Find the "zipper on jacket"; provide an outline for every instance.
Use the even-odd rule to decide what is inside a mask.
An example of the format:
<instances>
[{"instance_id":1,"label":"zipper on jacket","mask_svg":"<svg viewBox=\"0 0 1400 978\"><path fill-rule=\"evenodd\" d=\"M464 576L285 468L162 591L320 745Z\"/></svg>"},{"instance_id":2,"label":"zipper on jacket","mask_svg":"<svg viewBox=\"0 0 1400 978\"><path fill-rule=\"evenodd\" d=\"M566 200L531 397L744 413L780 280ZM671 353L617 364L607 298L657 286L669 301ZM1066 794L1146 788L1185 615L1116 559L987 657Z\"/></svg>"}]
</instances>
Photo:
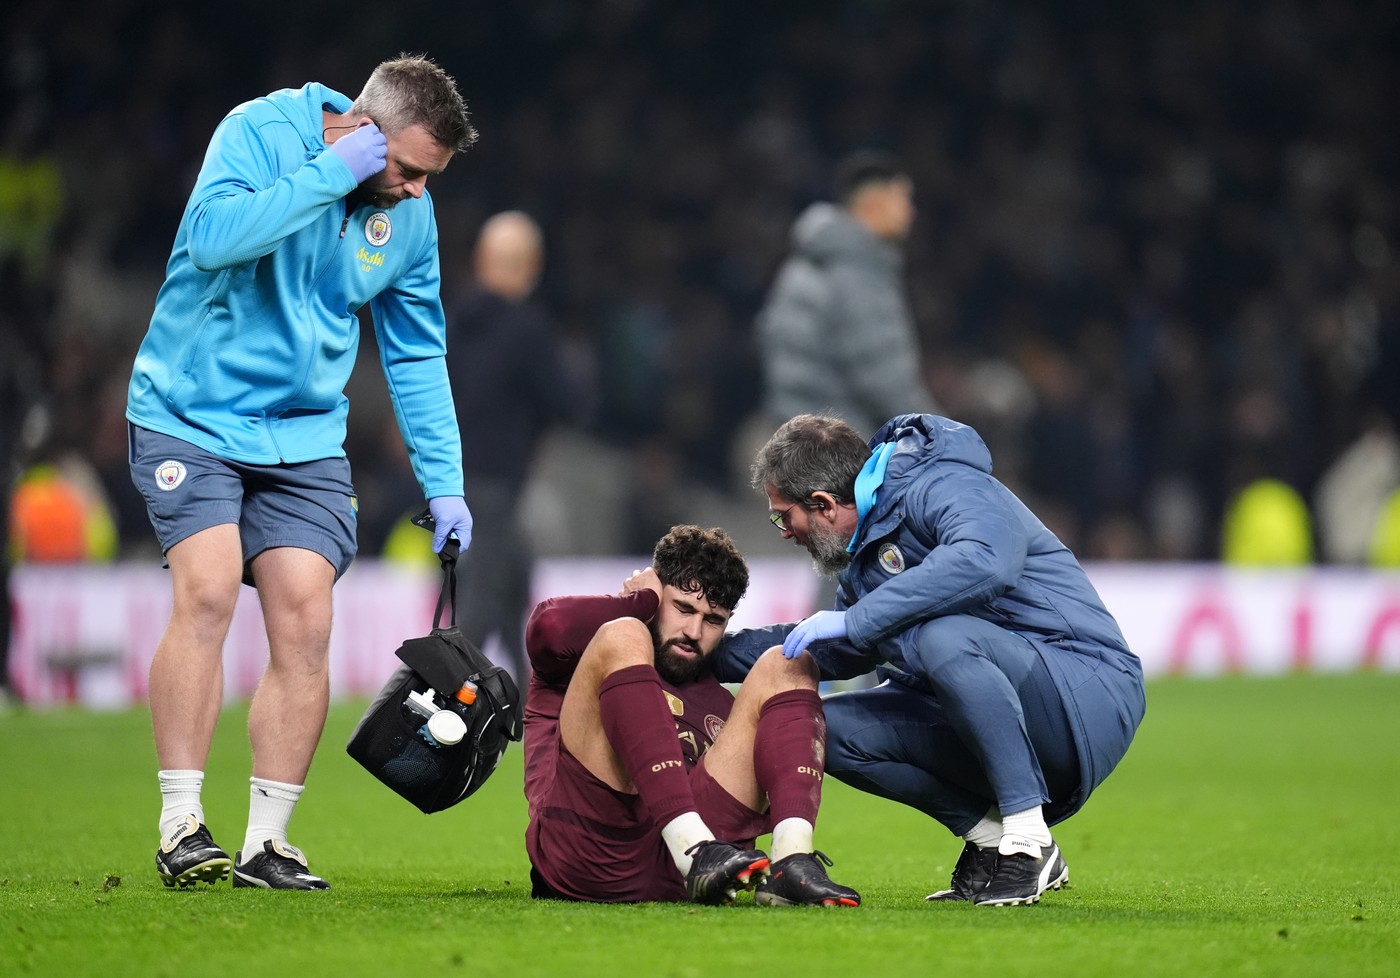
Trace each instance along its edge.
<instances>
[{"instance_id":1,"label":"zipper on jacket","mask_svg":"<svg viewBox=\"0 0 1400 978\"><path fill-rule=\"evenodd\" d=\"M344 239L348 225L348 212L344 219L343 219L339 234L339 239Z\"/></svg>"}]
</instances>

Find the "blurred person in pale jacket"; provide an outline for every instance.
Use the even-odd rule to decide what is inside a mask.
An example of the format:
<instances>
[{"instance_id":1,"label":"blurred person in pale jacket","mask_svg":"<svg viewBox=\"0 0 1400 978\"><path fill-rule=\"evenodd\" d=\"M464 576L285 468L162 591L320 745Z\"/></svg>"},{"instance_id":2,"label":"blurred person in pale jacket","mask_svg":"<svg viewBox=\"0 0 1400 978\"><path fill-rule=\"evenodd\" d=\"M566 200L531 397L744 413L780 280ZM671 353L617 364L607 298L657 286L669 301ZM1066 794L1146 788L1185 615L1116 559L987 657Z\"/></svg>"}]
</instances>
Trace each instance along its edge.
<instances>
[{"instance_id":1,"label":"blurred person in pale jacket","mask_svg":"<svg viewBox=\"0 0 1400 978\"><path fill-rule=\"evenodd\" d=\"M892 415L932 411L936 404L923 379L917 332L903 286L903 246L915 217L912 181L893 155L865 149L842 159L835 174L839 203L815 202L805 209L792 227L792 251L779 271L756 322L765 378L765 409L776 423L802 413L819 413L839 417L868 438Z\"/></svg>"}]
</instances>

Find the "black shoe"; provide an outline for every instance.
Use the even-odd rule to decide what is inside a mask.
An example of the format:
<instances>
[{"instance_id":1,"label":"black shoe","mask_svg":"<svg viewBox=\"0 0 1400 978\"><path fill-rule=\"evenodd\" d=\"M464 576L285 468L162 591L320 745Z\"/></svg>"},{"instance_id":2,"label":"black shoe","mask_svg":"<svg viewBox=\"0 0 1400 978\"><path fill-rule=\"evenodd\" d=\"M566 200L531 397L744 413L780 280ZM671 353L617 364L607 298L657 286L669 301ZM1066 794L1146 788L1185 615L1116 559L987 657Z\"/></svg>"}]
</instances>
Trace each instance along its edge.
<instances>
[{"instance_id":1,"label":"black shoe","mask_svg":"<svg viewBox=\"0 0 1400 978\"><path fill-rule=\"evenodd\" d=\"M856 907L860 905L860 897L857 891L830 880L822 864L830 867L833 863L824 853L815 850L811 853L799 853L787 856L772 865L769 875L755 888L755 903L767 905L800 905Z\"/></svg>"},{"instance_id":2,"label":"black shoe","mask_svg":"<svg viewBox=\"0 0 1400 978\"><path fill-rule=\"evenodd\" d=\"M760 850L743 850L729 843L709 839L686 850L686 854L695 853L692 865L685 878L686 891L690 901L705 904L724 904L733 902L739 889L753 889L767 874L770 859Z\"/></svg>"},{"instance_id":3,"label":"black shoe","mask_svg":"<svg viewBox=\"0 0 1400 978\"><path fill-rule=\"evenodd\" d=\"M156 868L163 884L167 887L188 888L202 882L211 885L228 878L232 863L226 852L216 845L207 829L192 813L183 817L174 829L163 839L155 855Z\"/></svg>"},{"instance_id":4,"label":"black shoe","mask_svg":"<svg viewBox=\"0 0 1400 978\"><path fill-rule=\"evenodd\" d=\"M996 847L981 849L969 841L964 847L953 870L949 887L926 896L927 901L972 901L984 890L992 877L998 861L998 851Z\"/></svg>"},{"instance_id":5,"label":"black shoe","mask_svg":"<svg viewBox=\"0 0 1400 978\"><path fill-rule=\"evenodd\" d=\"M986 887L974 900L976 906L1006 906L1037 903L1046 889L1059 889L1068 883L1069 877L1067 866L1061 855L1057 845L1042 846L1039 857L1021 853L1000 856L995 870Z\"/></svg>"},{"instance_id":6,"label":"black shoe","mask_svg":"<svg viewBox=\"0 0 1400 978\"><path fill-rule=\"evenodd\" d=\"M307 872L307 862L301 851L288 843L266 840L263 844L263 850L244 863L242 851L238 853L233 873L233 884L234 888L249 887L276 889L311 890L326 890L330 888L328 881Z\"/></svg>"}]
</instances>

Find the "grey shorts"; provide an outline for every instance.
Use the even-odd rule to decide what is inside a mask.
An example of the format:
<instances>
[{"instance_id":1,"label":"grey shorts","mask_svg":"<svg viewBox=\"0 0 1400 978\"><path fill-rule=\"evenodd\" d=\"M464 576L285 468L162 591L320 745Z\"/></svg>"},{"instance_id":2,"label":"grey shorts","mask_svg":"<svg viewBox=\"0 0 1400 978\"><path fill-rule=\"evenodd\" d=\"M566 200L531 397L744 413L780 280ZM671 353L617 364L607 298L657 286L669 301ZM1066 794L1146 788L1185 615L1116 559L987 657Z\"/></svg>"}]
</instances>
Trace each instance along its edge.
<instances>
[{"instance_id":1,"label":"grey shorts","mask_svg":"<svg viewBox=\"0 0 1400 978\"><path fill-rule=\"evenodd\" d=\"M260 553L275 547L295 547L319 553L335 568L337 580L349 567L357 551L356 528L357 502L346 458L331 458L292 464L256 465L222 459L186 441L128 424L131 479L143 496L163 553L199 531L221 524L239 525L246 582L252 584L247 565Z\"/></svg>"}]
</instances>

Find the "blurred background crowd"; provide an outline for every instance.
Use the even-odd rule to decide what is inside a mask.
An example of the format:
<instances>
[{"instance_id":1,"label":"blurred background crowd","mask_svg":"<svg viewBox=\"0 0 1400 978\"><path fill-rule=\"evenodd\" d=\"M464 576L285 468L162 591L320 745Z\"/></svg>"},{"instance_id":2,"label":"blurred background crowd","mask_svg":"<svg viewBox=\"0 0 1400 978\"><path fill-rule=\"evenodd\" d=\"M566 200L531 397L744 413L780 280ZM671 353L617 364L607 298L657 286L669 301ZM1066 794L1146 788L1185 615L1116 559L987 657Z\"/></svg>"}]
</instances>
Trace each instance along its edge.
<instances>
[{"instance_id":1,"label":"blurred background crowd","mask_svg":"<svg viewBox=\"0 0 1400 978\"><path fill-rule=\"evenodd\" d=\"M1245 486L1265 487L1293 558L1358 563L1376 559L1376 531L1400 479L1400 273L1400 143L1395 122L1400 5L1356 0L1145 3L849 0L516 0L486 3L202 4L11 0L0 15L0 407L11 476L56 470L108 514L81 530L89 556L147 556L155 542L128 473L123 412L132 356L145 330L178 220L213 127L238 102L316 79L353 97L375 64L404 50L429 54L457 78L482 138L429 185L438 212L447 303L470 283L470 249L483 220L502 209L523 209L543 228L548 262L535 299L552 320L577 403L545 436L523 511L541 554L644 553L671 522L721 522L750 553L791 553L762 522L764 501L747 486L747 459L766 434L754 321L802 207L831 195L832 167L844 153L869 146L897 153L912 177L918 214L906 247L906 277L927 383L943 413L976 426L990 445L998 472L1083 558L1217 560L1233 503ZM400 516L423 505L400 448L368 330L351 395L349 451L361 500L361 554L380 554Z\"/></svg>"}]
</instances>

